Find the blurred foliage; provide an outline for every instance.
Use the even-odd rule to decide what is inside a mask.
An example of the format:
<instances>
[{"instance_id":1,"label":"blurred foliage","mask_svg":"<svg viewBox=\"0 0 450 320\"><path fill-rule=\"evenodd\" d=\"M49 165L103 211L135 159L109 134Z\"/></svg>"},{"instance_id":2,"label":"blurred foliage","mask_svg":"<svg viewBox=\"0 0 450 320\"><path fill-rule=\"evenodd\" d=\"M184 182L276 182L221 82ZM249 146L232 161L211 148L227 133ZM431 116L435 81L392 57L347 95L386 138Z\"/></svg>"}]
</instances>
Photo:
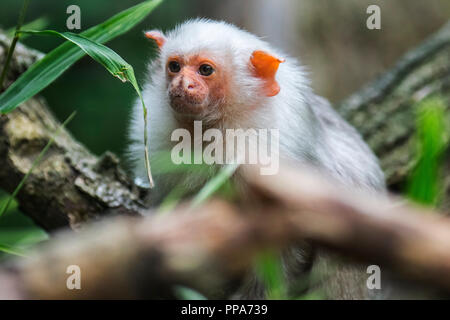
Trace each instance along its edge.
<instances>
[{"instance_id":1,"label":"blurred foliage","mask_svg":"<svg viewBox=\"0 0 450 320\"><path fill-rule=\"evenodd\" d=\"M207 300L207 298L200 293L192 289L185 287L181 286L177 286L174 288L176 297L181 300Z\"/></svg>"},{"instance_id":2,"label":"blurred foliage","mask_svg":"<svg viewBox=\"0 0 450 320\"><path fill-rule=\"evenodd\" d=\"M226 200L232 200L236 199L237 194L235 186L233 182L230 178L234 173L238 166L234 164L225 165L219 170L212 166L206 165L204 161L200 164L181 164L177 165L172 162L170 151L162 151L151 156L152 170L158 174L164 174L166 178L172 180L176 178L179 182L163 200L157 211L162 214L171 210L184 198L190 196L194 196L191 203L192 207L196 207L214 195ZM188 194L189 191L184 184L185 182L181 177L184 173L191 174L195 172L198 181L207 181L197 194ZM192 152L191 159L195 156Z\"/></svg>"},{"instance_id":3,"label":"blurred foliage","mask_svg":"<svg viewBox=\"0 0 450 320\"><path fill-rule=\"evenodd\" d=\"M2 247L10 249L20 252L25 249L35 244L48 239L48 235L41 229L34 225L34 223L27 217L20 213L17 207L17 204L14 200L0 220L0 261L10 255L5 254L6 250L2 250ZM8 200L10 196L5 193L0 191L0 206L3 206Z\"/></svg>"},{"instance_id":4,"label":"blurred foliage","mask_svg":"<svg viewBox=\"0 0 450 320\"><path fill-rule=\"evenodd\" d=\"M279 300L288 298L287 286L286 286L281 257L281 255L275 251L267 251L262 253L257 259L256 266L256 270L257 274L264 285L267 291L267 299L272 300Z\"/></svg>"},{"instance_id":5,"label":"blurred foliage","mask_svg":"<svg viewBox=\"0 0 450 320\"><path fill-rule=\"evenodd\" d=\"M442 163L442 157L448 142L448 123L446 123L445 104L442 98L436 97L424 99L418 106L416 139L417 147L417 155L416 164L409 180L408 189L407 193L409 198L419 203L433 206L437 204L440 194L442 183L442 177L440 174L440 170Z\"/></svg>"}]
</instances>

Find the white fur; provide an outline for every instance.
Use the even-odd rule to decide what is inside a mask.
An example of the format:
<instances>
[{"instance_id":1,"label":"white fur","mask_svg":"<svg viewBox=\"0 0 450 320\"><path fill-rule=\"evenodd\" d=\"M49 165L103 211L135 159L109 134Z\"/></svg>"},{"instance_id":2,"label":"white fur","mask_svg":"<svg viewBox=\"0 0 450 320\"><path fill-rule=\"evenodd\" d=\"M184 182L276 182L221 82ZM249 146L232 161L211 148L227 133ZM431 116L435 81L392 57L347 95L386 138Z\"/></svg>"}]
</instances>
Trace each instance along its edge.
<instances>
[{"instance_id":1,"label":"white fur","mask_svg":"<svg viewBox=\"0 0 450 320\"><path fill-rule=\"evenodd\" d=\"M230 103L226 106L227 114L218 126L222 128L278 128L280 132L280 157L315 165L346 184L369 189L383 189L384 183L383 175L374 156L355 130L350 126L334 111L326 100L315 95L310 88L307 76L297 61L253 35L225 22L198 19L185 22L166 34L167 41L163 47L158 58L149 67L149 78L142 95L149 110L149 126L148 131L151 156L158 151L171 148L170 135L178 126L168 101L165 66L168 56L175 54L180 55L190 55L200 52L208 52L218 64L233 70L232 85L234 95L229 99ZM286 59L285 63L280 64L276 77L281 89L280 93L273 97L266 97L261 94L262 81L253 76L249 63L250 57L255 50L263 50L277 57ZM142 106L138 100L134 107L130 128L131 143L129 149L130 156L134 161L134 175L144 181L146 176L144 163ZM196 183L195 174L189 174L181 179L156 178L155 190L166 193L177 183L181 181L189 188L198 188L203 182ZM217 121L205 113L203 121Z\"/></svg>"}]
</instances>

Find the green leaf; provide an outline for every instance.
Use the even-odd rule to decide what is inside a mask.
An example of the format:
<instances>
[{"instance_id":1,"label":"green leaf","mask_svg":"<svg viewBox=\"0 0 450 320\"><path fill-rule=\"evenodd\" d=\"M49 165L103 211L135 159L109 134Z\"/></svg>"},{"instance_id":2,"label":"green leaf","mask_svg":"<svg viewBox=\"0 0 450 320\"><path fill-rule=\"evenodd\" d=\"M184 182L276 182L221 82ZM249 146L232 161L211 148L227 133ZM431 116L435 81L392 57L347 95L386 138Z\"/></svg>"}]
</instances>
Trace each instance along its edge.
<instances>
[{"instance_id":1,"label":"green leaf","mask_svg":"<svg viewBox=\"0 0 450 320\"><path fill-rule=\"evenodd\" d=\"M176 286L174 289L177 297L182 300L207 300L207 298L200 293L192 289L182 286Z\"/></svg>"},{"instance_id":2,"label":"green leaf","mask_svg":"<svg viewBox=\"0 0 450 320\"><path fill-rule=\"evenodd\" d=\"M408 197L413 200L419 203L432 206L437 204L442 184L440 174L440 170L442 163L442 155L446 148L448 139L446 135L445 110L445 103L440 97L433 97L423 100L418 106L417 129L416 138L417 148L416 163L408 182Z\"/></svg>"},{"instance_id":3,"label":"green leaf","mask_svg":"<svg viewBox=\"0 0 450 320\"><path fill-rule=\"evenodd\" d=\"M32 226L26 227L23 226L19 227L9 227L0 227L0 243L5 244L12 245L16 247L28 247L41 242L49 239L49 236L41 229L36 226ZM18 212L14 212L13 214L22 215L22 214Z\"/></svg>"},{"instance_id":4,"label":"green leaf","mask_svg":"<svg viewBox=\"0 0 450 320\"><path fill-rule=\"evenodd\" d=\"M13 83L0 97L0 112L5 113L9 112L45 88L77 61L84 56L85 52L72 43L65 43L60 46L49 53L39 61L34 64ZM162 0L149 0L123 11L103 23L89 29L81 34L83 36L97 43L104 43L128 31L146 17Z\"/></svg>"},{"instance_id":5,"label":"green leaf","mask_svg":"<svg viewBox=\"0 0 450 320\"><path fill-rule=\"evenodd\" d=\"M40 17L22 26L22 29L26 29L41 30L45 29L49 24L49 21L47 17ZM5 32L8 37L14 37L16 27L9 29ZM20 37L20 39L24 39L27 35L24 35Z\"/></svg>"},{"instance_id":6,"label":"green leaf","mask_svg":"<svg viewBox=\"0 0 450 320\"><path fill-rule=\"evenodd\" d=\"M264 284L266 288L268 294L267 299L271 300L275 300L286 299L287 295L287 288L284 277L283 272L283 268L281 259L280 255L273 251L266 251L258 257L256 265L257 273Z\"/></svg>"},{"instance_id":7,"label":"green leaf","mask_svg":"<svg viewBox=\"0 0 450 320\"><path fill-rule=\"evenodd\" d=\"M26 256L20 249L14 248L8 245L4 244L0 244L0 252L1 252L17 256L21 257L25 257Z\"/></svg>"},{"instance_id":8,"label":"green leaf","mask_svg":"<svg viewBox=\"0 0 450 320\"><path fill-rule=\"evenodd\" d=\"M24 30L20 33L36 34L39 35L51 35L63 38L75 44L96 61L101 64L114 76L118 78L123 82L129 81L136 87L138 87L134 72L133 67L129 64L120 56L115 52L102 44L93 41L80 35L68 32L61 33L53 30L36 31L32 30Z\"/></svg>"},{"instance_id":9,"label":"green leaf","mask_svg":"<svg viewBox=\"0 0 450 320\"><path fill-rule=\"evenodd\" d=\"M221 168L218 174L209 181L206 184L198 193L194 198L192 202L192 207L195 207L201 204L205 201L221 188L230 178L235 172L239 166L238 162L233 164L228 164Z\"/></svg>"}]
</instances>

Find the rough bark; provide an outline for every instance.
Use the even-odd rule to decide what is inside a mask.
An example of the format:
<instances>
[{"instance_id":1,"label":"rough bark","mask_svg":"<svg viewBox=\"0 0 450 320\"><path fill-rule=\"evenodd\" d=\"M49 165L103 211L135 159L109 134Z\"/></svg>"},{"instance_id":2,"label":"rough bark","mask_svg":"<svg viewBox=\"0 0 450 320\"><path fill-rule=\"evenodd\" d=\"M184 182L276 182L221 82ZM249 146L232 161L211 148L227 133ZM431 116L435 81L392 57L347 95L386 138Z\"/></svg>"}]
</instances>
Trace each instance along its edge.
<instances>
[{"instance_id":1,"label":"rough bark","mask_svg":"<svg viewBox=\"0 0 450 320\"><path fill-rule=\"evenodd\" d=\"M139 200L137 189L119 166L119 162L116 156L108 152L99 158L93 155L63 128L55 135L60 124L51 113L43 99L36 97L29 100L13 111L0 117L0 188L12 192L32 166L33 162L51 138L55 136L55 141L29 177L17 197L21 210L28 215L39 225L48 231L67 226L75 228L85 221L97 218L106 212L112 212L135 215L142 206ZM19 44L14 55L8 79L9 83L19 76L28 66L42 55ZM11 42L6 37L0 36L0 65L3 63L5 48Z\"/></svg>"},{"instance_id":2,"label":"rough bark","mask_svg":"<svg viewBox=\"0 0 450 320\"><path fill-rule=\"evenodd\" d=\"M416 149L414 143L414 134L416 123L416 106L427 97L434 96L441 96L446 103L447 111L450 107L450 21L439 32L432 36L419 46L405 54L393 68L365 87L351 96L337 107L343 117L355 126L378 156L387 179L388 184L394 189L401 189L414 164L414 153ZM449 193L450 185L450 167L446 167L444 174L446 178L445 185L445 195L442 208L448 209L450 205Z\"/></svg>"},{"instance_id":3,"label":"rough bark","mask_svg":"<svg viewBox=\"0 0 450 320\"><path fill-rule=\"evenodd\" d=\"M197 208L181 207L170 214L140 218L123 217L92 225L78 234L66 233L31 253L28 259L22 259L0 270L0 280L8 279L0 289L0 297L50 298L160 298L173 296L174 285L190 286L210 297L219 297L230 280L239 279L251 265L255 257L262 249L273 248L283 249L292 244L307 240L346 255L389 268L410 279L450 293L450 219L427 211L352 190L344 190L307 170L282 167L280 174L275 177L261 176L254 166L246 169L246 179L262 197L258 207L236 207L224 202L214 201ZM72 264L81 268L82 290L66 290L67 268Z\"/></svg>"}]
</instances>

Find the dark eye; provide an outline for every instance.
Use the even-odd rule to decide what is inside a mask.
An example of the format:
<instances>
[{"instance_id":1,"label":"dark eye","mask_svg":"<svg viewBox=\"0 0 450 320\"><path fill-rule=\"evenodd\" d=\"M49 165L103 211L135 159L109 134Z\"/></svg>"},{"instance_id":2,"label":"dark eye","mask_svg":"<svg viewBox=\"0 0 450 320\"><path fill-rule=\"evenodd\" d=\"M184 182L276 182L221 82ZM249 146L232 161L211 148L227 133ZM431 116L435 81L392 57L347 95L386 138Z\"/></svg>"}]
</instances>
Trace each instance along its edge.
<instances>
[{"instance_id":1,"label":"dark eye","mask_svg":"<svg viewBox=\"0 0 450 320\"><path fill-rule=\"evenodd\" d=\"M180 64L176 61L171 61L170 63L169 61L168 67L170 71L170 72L177 73L181 70Z\"/></svg>"},{"instance_id":2,"label":"dark eye","mask_svg":"<svg viewBox=\"0 0 450 320\"><path fill-rule=\"evenodd\" d=\"M206 64L202 64L199 69L199 73L204 76L209 76L214 72L214 68L210 65Z\"/></svg>"}]
</instances>

